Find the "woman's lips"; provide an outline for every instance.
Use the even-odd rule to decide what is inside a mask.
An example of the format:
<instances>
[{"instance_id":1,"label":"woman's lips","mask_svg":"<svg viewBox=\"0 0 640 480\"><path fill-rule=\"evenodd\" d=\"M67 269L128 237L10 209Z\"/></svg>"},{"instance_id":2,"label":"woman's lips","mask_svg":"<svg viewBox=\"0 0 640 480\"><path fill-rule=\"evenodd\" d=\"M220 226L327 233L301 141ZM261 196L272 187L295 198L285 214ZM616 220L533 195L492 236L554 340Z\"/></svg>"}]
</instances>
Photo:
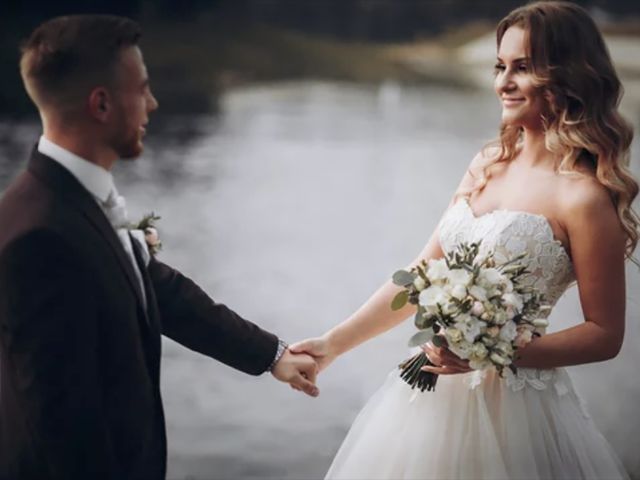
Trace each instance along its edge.
<instances>
[{"instance_id":1,"label":"woman's lips","mask_svg":"<svg viewBox=\"0 0 640 480\"><path fill-rule=\"evenodd\" d=\"M521 104L526 100L523 98L502 98L502 102L505 107L509 107L516 106Z\"/></svg>"}]
</instances>

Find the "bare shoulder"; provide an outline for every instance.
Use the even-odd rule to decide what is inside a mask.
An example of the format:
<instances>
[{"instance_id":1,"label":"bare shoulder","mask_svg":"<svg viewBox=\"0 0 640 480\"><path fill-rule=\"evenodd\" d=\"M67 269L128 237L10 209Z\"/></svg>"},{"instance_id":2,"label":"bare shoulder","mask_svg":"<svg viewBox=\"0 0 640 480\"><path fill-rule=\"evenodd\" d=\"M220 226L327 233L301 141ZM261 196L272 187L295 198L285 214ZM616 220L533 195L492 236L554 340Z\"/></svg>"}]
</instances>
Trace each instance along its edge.
<instances>
[{"instance_id":1,"label":"bare shoulder","mask_svg":"<svg viewBox=\"0 0 640 480\"><path fill-rule=\"evenodd\" d=\"M498 157L500 150L498 146L493 145L489 145L482 148L474 157L471 162L469 166L469 170L474 176L478 176L482 174L486 168L495 163Z\"/></svg>"},{"instance_id":2,"label":"bare shoulder","mask_svg":"<svg viewBox=\"0 0 640 480\"><path fill-rule=\"evenodd\" d=\"M487 168L494 163L497 157L498 148L489 146L482 149L473 157L457 189L454 198L459 195L466 195L483 182L483 178L485 178L488 173Z\"/></svg>"},{"instance_id":3,"label":"bare shoulder","mask_svg":"<svg viewBox=\"0 0 640 480\"><path fill-rule=\"evenodd\" d=\"M607 236L611 241L612 237L624 238L624 232L615 206L608 189L597 180L593 175L588 174L562 175L560 181L560 189L562 193L559 197L560 209L569 233L582 233L598 231Z\"/></svg>"}]
</instances>

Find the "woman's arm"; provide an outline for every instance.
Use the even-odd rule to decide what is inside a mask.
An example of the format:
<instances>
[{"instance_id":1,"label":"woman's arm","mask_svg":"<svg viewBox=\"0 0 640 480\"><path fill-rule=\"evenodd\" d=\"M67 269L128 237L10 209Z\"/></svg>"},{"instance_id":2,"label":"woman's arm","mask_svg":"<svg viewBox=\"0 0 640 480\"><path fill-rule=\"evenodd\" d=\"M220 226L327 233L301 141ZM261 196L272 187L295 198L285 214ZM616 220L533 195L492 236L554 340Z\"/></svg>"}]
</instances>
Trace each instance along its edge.
<instances>
[{"instance_id":1,"label":"woman's arm","mask_svg":"<svg viewBox=\"0 0 640 480\"><path fill-rule=\"evenodd\" d=\"M390 306L394 296L402 289L388 280L354 313L344 321L330 330L321 337L309 339L293 345L289 349L295 353L307 353L315 357L321 371L325 368L338 356L368 340L387 331L415 313L416 307L410 304L397 311L393 311ZM426 245L417 257L409 264L408 268L415 266L423 260L436 259L444 256L439 239L439 229L436 228ZM454 202L460 192L468 192L473 185L478 174L469 173L481 171L482 164L487 161L480 152L472 161L461 182L450 204Z\"/></svg>"},{"instance_id":2,"label":"woman's arm","mask_svg":"<svg viewBox=\"0 0 640 480\"><path fill-rule=\"evenodd\" d=\"M584 315L584 323L555 333L544 335L518 351L517 366L543 369L601 361L613 358L618 354L623 341L625 325L625 236L616 211L607 193L600 186L579 190L570 201L563 216L570 241L570 251L578 286L581 305Z\"/></svg>"},{"instance_id":3,"label":"woman's arm","mask_svg":"<svg viewBox=\"0 0 640 480\"><path fill-rule=\"evenodd\" d=\"M321 337L309 339L290 346L290 350L295 353L307 353L315 358L320 370L324 369L338 356L348 351L366 341L396 326L416 311L416 307L410 304L397 311L391 310L391 303L394 296L402 289L388 280L354 313L344 321L330 330ZM408 268L418 264L423 259L439 258L443 256L439 241L438 229L436 229L423 250Z\"/></svg>"}]
</instances>

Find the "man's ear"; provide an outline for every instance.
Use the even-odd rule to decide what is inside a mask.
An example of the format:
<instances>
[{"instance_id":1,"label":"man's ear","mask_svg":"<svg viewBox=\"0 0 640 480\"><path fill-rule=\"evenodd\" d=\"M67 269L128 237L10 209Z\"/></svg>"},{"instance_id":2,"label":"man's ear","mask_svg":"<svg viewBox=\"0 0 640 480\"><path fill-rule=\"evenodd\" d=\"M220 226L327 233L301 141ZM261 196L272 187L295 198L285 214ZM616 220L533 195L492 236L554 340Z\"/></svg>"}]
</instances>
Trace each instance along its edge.
<instances>
[{"instance_id":1,"label":"man's ear","mask_svg":"<svg viewBox=\"0 0 640 480\"><path fill-rule=\"evenodd\" d=\"M90 93L88 99L88 106L89 114L96 120L103 123L107 122L110 116L113 107L112 98L106 88L102 87L95 87Z\"/></svg>"}]
</instances>

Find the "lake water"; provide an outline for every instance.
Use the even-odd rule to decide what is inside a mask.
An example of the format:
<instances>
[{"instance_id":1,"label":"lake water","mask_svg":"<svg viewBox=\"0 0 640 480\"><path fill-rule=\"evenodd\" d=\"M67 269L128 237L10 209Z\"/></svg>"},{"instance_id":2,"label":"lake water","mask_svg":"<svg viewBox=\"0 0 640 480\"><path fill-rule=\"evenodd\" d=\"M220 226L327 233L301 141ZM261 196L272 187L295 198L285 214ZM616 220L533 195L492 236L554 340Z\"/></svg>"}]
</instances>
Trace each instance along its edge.
<instances>
[{"instance_id":1,"label":"lake water","mask_svg":"<svg viewBox=\"0 0 640 480\"><path fill-rule=\"evenodd\" d=\"M354 311L390 274L413 258L422 249L472 156L496 133L499 114L497 102L489 93L433 87L410 88L389 84L367 87L336 83L306 82L246 88L224 96L219 116L167 118L153 122L142 159L116 167L116 180L134 218L152 210L162 215L160 226L165 248L160 257L196 280L215 299L231 306L241 314L290 342L322 333ZM413 331L411 321L343 356L319 378L321 397L311 400L268 376L250 377L187 350L171 341L165 341L162 377L169 436L169 479L277 478L321 479L355 415L393 367L407 355L406 341ZM640 461L630 441L640 429L640 381L635 371L640 363L640 274L631 265L628 269L628 331L622 353L610 362L569 369L597 424L619 452L630 470L640 479ZM0 124L0 187L4 187L23 164L40 131L36 124ZM552 315L553 330L582 322L575 288L565 295ZM633 159L635 174L640 173L637 147ZM640 119L639 110L630 109L631 117Z\"/></svg>"}]
</instances>

